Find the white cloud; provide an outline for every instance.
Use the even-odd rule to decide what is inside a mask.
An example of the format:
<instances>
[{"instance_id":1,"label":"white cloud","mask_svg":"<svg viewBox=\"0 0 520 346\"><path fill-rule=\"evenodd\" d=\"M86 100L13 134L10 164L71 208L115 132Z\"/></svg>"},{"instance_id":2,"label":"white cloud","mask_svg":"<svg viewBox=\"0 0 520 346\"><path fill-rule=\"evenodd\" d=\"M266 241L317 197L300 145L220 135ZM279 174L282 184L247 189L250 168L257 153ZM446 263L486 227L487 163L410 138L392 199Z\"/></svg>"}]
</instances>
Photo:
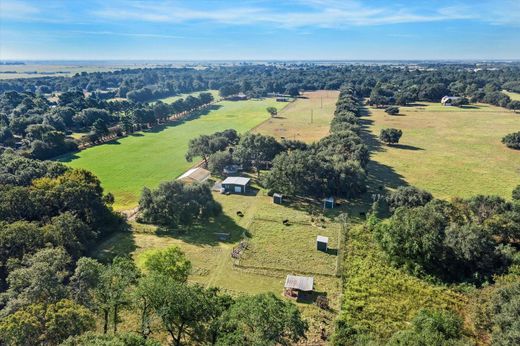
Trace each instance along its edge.
<instances>
[{"instance_id":1,"label":"white cloud","mask_svg":"<svg viewBox=\"0 0 520 346\"><path fill-rule=\"evenodd\" d=\"M0 18L11 18L15 19L24 18L38 14L40 12L38 8L34 6L21 1L0 0Z\"/></svg>"},{"instance_id":2,"label":"white cloud","mask_svg":"<svg viewBox=\"0 0 520 346\"><path fill-rule=\"evenodd\" d=\"M167 22L178 23L198 21L243 25L260 23L275 25L281 27L292 27L296 28L313 26L333 28L348 26L378 25L421 22L428 22L458 19L470 19L476 17L465 11L452 11L448 8L444 8L426 11L422 14L405 7L388 6L382 7L372 7L358 1L346 0L342 1L304 0L294 2L294 9L283 11L273 8L245 5L241 7L235 4L231 7L208 8L207 10L198 10L168 2L142 2L132 3L124 8L120 6L108 7L94 12L95 16L115 20L136 20L154 22Z\"/></svg>"},{"instance_id":3,"label":"white cloud","mask_svg":"<svg viewBox=\"0 0 520 346\"><path fill-rule=\"evenodd\" d=\"M180 39L184 38L183 36L171 35L160 34L146 33L128 33L124 32L104 31L92 31L74 30L69 33L90 35L117 36L134 37L153 38L176 39Z\"/></svg>"}]
</instances>

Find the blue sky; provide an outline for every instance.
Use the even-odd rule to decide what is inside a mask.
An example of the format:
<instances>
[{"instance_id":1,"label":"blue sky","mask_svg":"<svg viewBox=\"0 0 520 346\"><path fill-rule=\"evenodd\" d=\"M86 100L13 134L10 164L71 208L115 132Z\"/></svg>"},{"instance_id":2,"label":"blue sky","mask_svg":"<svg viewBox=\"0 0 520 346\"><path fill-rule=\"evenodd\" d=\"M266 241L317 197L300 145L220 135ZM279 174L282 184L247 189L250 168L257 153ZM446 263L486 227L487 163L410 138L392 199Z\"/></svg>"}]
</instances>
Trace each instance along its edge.
<instances>
[{"instance_id":1,"label":"blue sky","mask_svg":"<svg viewBox=\"0 0 520 346\"><path fill-rule=\"evenodd\" d=\"M212 1L195 0L187 1L59 0L0 0L0 59L115 59L158 60L286 59L520 59L520 0L452 0L380 1L360 0Z\"/></svg>"}]
</instances>

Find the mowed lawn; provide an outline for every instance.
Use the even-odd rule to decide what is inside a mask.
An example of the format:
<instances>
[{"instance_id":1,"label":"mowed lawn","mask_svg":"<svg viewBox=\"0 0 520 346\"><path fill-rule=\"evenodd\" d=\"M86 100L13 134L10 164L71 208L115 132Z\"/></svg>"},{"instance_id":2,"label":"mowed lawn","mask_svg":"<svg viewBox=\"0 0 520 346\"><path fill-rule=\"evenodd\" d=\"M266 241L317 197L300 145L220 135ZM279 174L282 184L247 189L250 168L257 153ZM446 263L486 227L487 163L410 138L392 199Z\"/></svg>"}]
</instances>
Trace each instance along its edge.
<instances>
[{"instance_id":1,"label":"mowed lawn","mask_svg":"<svg viewBox=\"0 0 520 346\"><path fill-rule=\"evenodd\" d=\"M188 96L198 96L202 93L211 93L213 96L215 100L216 100L220 99L219 92L218 90L208 90L204 91L201 91L189 93L180 94L175 96L172 96L160 99L163 103L170 104L178 100L178 99L185 98Z\"/></svg>"},{"instance_id":2,"label":"mowed lawn","mask_svg":"<svg viewBox=\"0 0 520 346\"><path fill-rule=\"evenodd\" d=\"M448 107L432 103L425 103L414 107L400 107L400 116L389 116L383 110L370 108L369 115L363 118L371 134L367 138L372 147L372 161L368 169L371 177L387 187L394 188L399 185L410 184L430 191L437 197L447 199L454 196L467 197L479 194L490 194L510 198L512 189L520 183L520 151L511 150L501 143L502 136L520 130L520 116L503 108L483 104L473 105L466 108ZM382 128L402 128L403 135L398 145L394 146L381 145L376 138Z\"/></svg>"},{"instance_id":3,"label":"mowed lawn","mask_svg":"<svg viewBox=\"0 0 520 346\"><path fill-rule=\"evenodd\" d=\"M255 132L273 136L279 139L283 138L301 140L308 143L316 141L325 136L329 133L330 123L333 117L339 93L338 91L320 90L322 91L306 92L303 94L303 98L299 98L289 104L279 113L277 117L272 118L254 130Z\"/></svg>"},{"instance_id":4,"label":"mowed lawn","mask_svg":"<svg viewBox=\"0 0 520 346\"><path fill-rule=\"evenodd\" d=\"M184 157L187 149L189 140L203 134L208 134L230 128L236 129L239 133L244 133L269 118L266 107L273 106L280 108L286 104L277 102L273 99L260 99L262 100L232 101L222 101L214 105L212 109L191 120L180 122L174 122L102 145L93 147L79 152L61 157L61 161L74 168L82 168L92 171L100 180L106 192L111 192L115 197L115 208L119 210L129 209L136 206L142 187L156 188L161 182L176 178L194 164L186 161Z\"/></svg>"}]
</instances>

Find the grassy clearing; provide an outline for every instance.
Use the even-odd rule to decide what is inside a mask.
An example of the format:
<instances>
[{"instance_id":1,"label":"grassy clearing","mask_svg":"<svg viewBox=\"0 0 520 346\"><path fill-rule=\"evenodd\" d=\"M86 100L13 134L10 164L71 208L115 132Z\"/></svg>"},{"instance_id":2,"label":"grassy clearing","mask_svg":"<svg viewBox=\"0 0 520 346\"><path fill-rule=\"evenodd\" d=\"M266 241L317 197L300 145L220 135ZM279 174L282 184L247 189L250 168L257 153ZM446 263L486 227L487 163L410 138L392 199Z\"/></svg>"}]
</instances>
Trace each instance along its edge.
<instances>
[{"instance_id":1,"label":"grassy clearing","mask_svg":"<svg viewBox=\"0 0 520 346\"><path fill-rule=\"evenodd\" d=\"M299 307L310 325L308 344L322 344L319 339L321 327L325 327L332 334L333 321L339 310L342 286L340 279L335 276L338 259L337 251L340 226L332 218L338 211L326 216L311 216L310 211L321 210L300 201L282 205L273 204L271 199L264 190L255 185L256 193L249 195L224 195L214 192L214 198L223 206L223 214L209 222L173 232L152 226L133 223L133 232L117 234L100 245L92 256L106 260L116 255L131 255L141 269L148 255L159 249L175 245L180 247L194 265L189 281L207 286L216 286L233 295L271 292L281 296L286 275L310 273L315 279L315 291L328 295L332 309L327 311L319 309L316 305L309 302L298 302ZM249 246L239 263L235 262L231 256L232 249L244 238L248 238ZM317 252L315 242L317 234L329 236L331 252L327 253ZM220 241L216 233L231 233L228 241ZM311 132L315 130L313 126L305 126L300 133ZM262 104L261 112L263 117L268 117L265 111L266 104ZM283 107L286 103L276 103L270 99L272 105ZM282 221L286 219L290 220L291 226L284 226ZM251 121L251 118L242 117L241 123ZM236 211L241 211L244 216L239 218ZM127 328L134 328L131 321ZM308 102L304 99L294 102ZM139 169L143 169L143 165L139 163ZM211 132L217 130L212 126Z\"/></svg>"},{"instance_id":2,"label":"grassy clearing","mask_svg":"<svg viewBox=\"0 0 520 346\"><path fill-rule=\"evenodd\" d=\"M348 231L344 262L345 274L345 283L343 298L342 318L358 331L364 334L369 334L378 339L386 339L397 331L406 328L417 312L423 308L448 308L460 311L466 302L465 297L442 286L436 286L419 279L390 265L384 253L378 247L370 232L361 225L353 225Z\"/></svg>"},{"instance_id":3,"label":"grassy clearing","mask_svg":"<svg viewBox=\"0 0 520 346\"><path fill-rule=\"evenodd\" d=\"M158 100L164 102L162 103L170 104L178 100L178 99L185 98L188 96L199 96L199 94L204 92L208 92L212 94L215 100L216 100L220 99L219 92L218 90L208 90L206 91L201 91L189 93L185 93L160 99Z\"/></svg>"},{"instance_id":4,"label":"grassy clearing","mask_svg":"<svg viewBox=\"0 0 520 346\"><path fill-rule=\"evenodd\" d=\"M317 233L331 236L331 247L336 245L338 225L327 218L326 228L319 232L312 226L301 227L296 225L271 227L272 222L258 219L258 215L268 216L281 226L284 218L295 221L300 220L308 220L310 217L306 210L273 204L264 190L259 190L256 196L230 195L213 194L223 207L223 214L210 222L174 232L147 225L133 223L133 232L117 234L100 245L93 256L106 261L116 255L131 255L141 269L147 257L158 249L174 246L179 246L193 264L193 270L188 281L206 286L215 286L232 295L251 294L270 292L281 295L286 275L305 272L322 273L312 275L315 279L315 291L329 296L332 311L322 310L310 302L298 302L304 317L309 321L310 329L308 335L311 341L318 341L321 327L325 327L332 334L332 322L339 310L341 290L341 280L334 276L337 257L335 253L324 254L315 249L315 238ZM245 260L236 267L230 253L244 235L249 238L250 248L244 253ZM215 233L220 232L231 233L229 241L220 241ZM236 215L239 210L244 213L244 218Z\"/></svg>"},{"instance_id":5,"label":"grassy clearing","mask_svg":"<svg viewBox=\"0 0 520 346\"><path fill-rule=\"evenodd\" d=\"M284 107L283 103L278 103L273 99L234 101L225 101L219 102L196 116L192 120L181 122L171 122L148 131L136 133L131 136L119 139L103 145L92 147L77 153L67 155L58 159L72 167L79 168L84 168L93 172L101 181L105 191L113 193L116 199L115 208L121 210L135 207L142 188L146 186L152 188L156 187L160 182L174 179L194 164L186 161L184 157L190 139L202 134L207 134L226 129L233 128L242 133L247 131L270 117L265 109L269 106Z\"/></svg>"},{"instance_id":6,"label":"grassy clearing","mask_svg":"<svg viewBox=\"0 0 520 346\"><path fill-rule=\"evenodd\" d=\"M511 92L503 90L505 91L502 92L509 96L512 100L515 100L520 101L520 93Z\"/></svg>"},{"instance_id":7,"label":"grassy clearing","mask_svg":"<svg viewBox=\"0 0 520 346\"><path fill-rule=\"evenodd\" d=\"M290 139L295 139L310 142L316 141L325 136L329 133L329 125L334 113L335 107L339 92L335 91L326 91L307 92L302 97L291 103L280 112L277 117L270 119L254 130L256 132L273 136L279 139L283 137ZM311 111L312 113L312 123L311 120Z\"/></svg>"},{"instance_id":8,"label":"grassy clearing","mask_svg":"<svg viewBox=\"0 0 520 346\"><path fill-rule=\"evenodd\" d=\"M506 109L489 105L479 104L465 108L449 107L431 103L425 103L414 107L400 107L400 116L389 116L383 110L370 108L369 113L364 119L370 133L365 136L372 149L372 161L369 166L369 172L373 181L377 184L392 188L407 184L414 185L432 192L437 198L449 198L454 196L467 197L478 194L492 194L510 198L512 189L519 183L520 163L520 152L509 149L501 143L502 137L508 133L520 130L519 116ZM382 128L392 127L402 129L404 133L398 146L382 146L376 138Z\"/></svg>"}]
</instances>

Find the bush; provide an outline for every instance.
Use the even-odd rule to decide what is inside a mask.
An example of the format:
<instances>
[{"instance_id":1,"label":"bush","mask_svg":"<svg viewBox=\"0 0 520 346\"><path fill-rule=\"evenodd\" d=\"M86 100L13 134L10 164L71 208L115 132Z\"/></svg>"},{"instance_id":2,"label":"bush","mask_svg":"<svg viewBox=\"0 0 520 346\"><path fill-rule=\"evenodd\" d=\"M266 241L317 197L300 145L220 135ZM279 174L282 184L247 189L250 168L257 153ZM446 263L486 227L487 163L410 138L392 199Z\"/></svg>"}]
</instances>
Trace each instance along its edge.
<instances>
[{"instance_id":1,"label":"bush","mask_svg":"<svg viewBox=\"0 0 520 346\"><path fill-rule=\"evenodd\" d=\"M213 216L220 214L222 210L221 206L214 200L208 185L204 184L185 184L179 181L173 181L160 184L157 190L152 191L147 188L144 188L139 202L140 220L149 223L172 227L191 224L195 220L207 219Z\"/></svg>"},{"instance_id":2,"label":"bush","mask_svg":"<svg viewBox=\"0 0 520 346\"><path fill-rule=\"evenodd\" d=\"M463 322L461 318L454 313L447 311L425 310L421 310L413 320L411 328L397 333L393 336L387 345L391 346L398 345L412 346L417 345L441 346L448 345L465 345L462 339L462 326Z\"/></svg>"},{"instance_id":3,"label":"bush","mask_svg":"<svg viewBox=\"0 0 520 346\"><path fill-rule=\"evenodd\" d=\"M402 130L393 128L389 128L385 129L382 129L379 136L380 140L388 144L394 144L398 143L402 135Z\"/></svg>"},{"instance_id":4,"label":"bush","mask_svg":"<svg viewBox=\"0 0 520 346\"><path fill-rule=\"evenodd\" d=\"M519 185L513 190L512 195L513 200L520 201L520 185Z\"/></svg>"},{"instance_id":5,"label":"bush","mask_svg":"<svg viewBox=\"0 0 520 346\"><path fill-rule=\"evenodd\" d=\"M503 143L508 147L512 149L520 149L520 132L515 132L517 133L513 133L506 135L507 136L503 137L502 142Z\"/></svg>"},{"instance_id":6,"label":"bush","mask_svg":"<svg viewBox=\"0 0 520 346\"><path fill-rule=\"evenodd\" d=\"M393 210L403 206L410 207L417 207L425 205L433 199L433 196L428 192L417 188L412 186L401 186L387 196L387 201L391 209Z\"/></svg>"},{"instance_id":7,"label":"bush","mask_svg":"<svg viewBox=\"0 0 520 346\"><path fill-rule=\"evenodd\" d=\"M390 115L395 115L399 113L399 108L395 106L390 106L385 109L385 112Z\"/></svg>"}]
</instances>

